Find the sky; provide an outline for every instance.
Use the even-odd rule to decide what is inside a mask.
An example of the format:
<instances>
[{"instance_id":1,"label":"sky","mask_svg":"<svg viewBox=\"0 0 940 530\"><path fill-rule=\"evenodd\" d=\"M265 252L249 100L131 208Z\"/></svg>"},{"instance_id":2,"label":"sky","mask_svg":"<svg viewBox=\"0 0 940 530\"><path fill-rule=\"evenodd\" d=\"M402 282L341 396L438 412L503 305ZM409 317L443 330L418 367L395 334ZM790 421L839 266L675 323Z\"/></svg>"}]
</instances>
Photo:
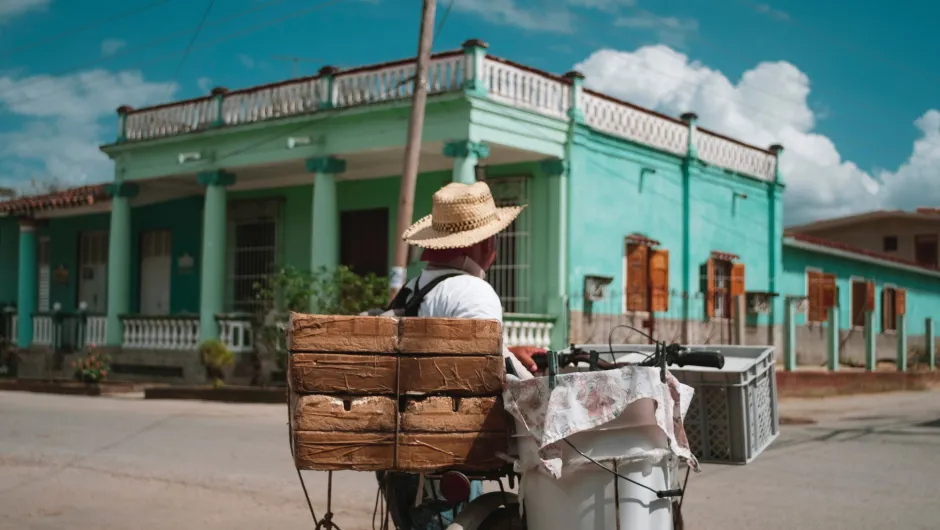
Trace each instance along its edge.
<instances>
[{"instance_id":1,"label":"sky","mask_svg":"<svg viewBox=\"0 0 940 530\"><path fill-rule=\"evenodd\" d=\"M761 147L780 142L785 148L781 163L786 182L785 221L786 225L880 208L940 207L940 76L935 67L940 41L932 36L940 4L913 0L845 5L807 0L567 0L438 0L435 51L457 48L468 37L487 41L491 53L559 74L575 68L586 75L585 86L673 116L695 110L703 126ZM112 180L113 166L97 147L116 139L116 107L125 104L137 107L203 95L216 85L234 89L315 73L323 65L350 67L414 56L417 44L420 0L0 0L0 185L24 189L32 181L53 181L74 185Z\"/></svg>"}]
</instances>

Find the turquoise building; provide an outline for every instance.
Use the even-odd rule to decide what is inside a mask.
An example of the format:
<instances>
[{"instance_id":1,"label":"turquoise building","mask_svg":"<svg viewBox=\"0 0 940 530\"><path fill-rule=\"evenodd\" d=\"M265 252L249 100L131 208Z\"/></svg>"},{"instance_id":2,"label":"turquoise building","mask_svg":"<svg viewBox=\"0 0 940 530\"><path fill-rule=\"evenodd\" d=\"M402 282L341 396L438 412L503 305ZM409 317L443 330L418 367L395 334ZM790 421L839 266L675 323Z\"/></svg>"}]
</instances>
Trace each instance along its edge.
<instances>
[{"instance_id":1,"label":"turquoise building","mask_svg":"<svg viewBox=\"0 0 940 530\"><path fill-rule=\"evenodd\" d=\"M216 89L204 97L141 109L119 107L115 142L100 147L114 161L115 173L110 183L0 203L0 302L7 307L7 334L30 355L47 355L53 344L98 344L114 352L116 371L157 373L190 381L202 376L193 352L203 338L220 338L239 354L254 350L252 319L258 311L253 284L284 264L304 268L345 264L360 272L387 273L392 260L400 175L409 114L412 59L343 70L325 67L316 76L238 90ZM470 40L459 50L437 54L432 58L414 218L429 214L432 193L449 181L487 180L499 203L530 205L499 241L499 259L488 276L504 302L507 344L561 345L571 341L640 340L624 323L666 339L690 342L731 342L736 300L745 300L747 342L779 342L784 289L799 287L785 269L794 259L786 258L782 222L783 179L776 166L781 146L755 147L699 127L693 112L674 119L584 88L584 77L575 71L558 77L490 54L482 41Z\"/></svg>"}]
</instances>

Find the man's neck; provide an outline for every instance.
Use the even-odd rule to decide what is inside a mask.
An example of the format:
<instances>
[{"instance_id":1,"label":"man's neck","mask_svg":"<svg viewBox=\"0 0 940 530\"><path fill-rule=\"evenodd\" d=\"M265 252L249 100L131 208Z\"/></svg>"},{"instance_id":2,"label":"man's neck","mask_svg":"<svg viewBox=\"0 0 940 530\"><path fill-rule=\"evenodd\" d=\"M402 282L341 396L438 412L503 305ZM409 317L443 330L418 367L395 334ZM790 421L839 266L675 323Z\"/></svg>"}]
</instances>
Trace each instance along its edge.
<instances>
[{"instance_id":1,"label":"man's neck","mask_svg":"<svg viewBox=\"0 0 940 530\"><path fill-rule=\"evenodd\" d=\"M468 257L464 256L444 263L432 262L428 263L427 269L454 269L461 270L484 280L486 273L475 261Z\"/></svg>"}]
</instances>

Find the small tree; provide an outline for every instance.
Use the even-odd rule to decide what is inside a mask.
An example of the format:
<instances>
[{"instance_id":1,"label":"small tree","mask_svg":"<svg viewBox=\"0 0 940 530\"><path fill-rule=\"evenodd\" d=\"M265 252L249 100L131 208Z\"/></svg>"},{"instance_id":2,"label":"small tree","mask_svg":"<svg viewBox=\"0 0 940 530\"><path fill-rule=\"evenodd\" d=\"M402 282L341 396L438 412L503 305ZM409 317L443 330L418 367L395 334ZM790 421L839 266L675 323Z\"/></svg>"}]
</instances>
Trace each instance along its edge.
<instances>
[{"instance_id":1,"label":"small tree","mask_svg":"<svg viewBox=\"0 0 940 530\"><path fill-rule=\"evenodd\" d=\"M386 304L388 289L388 279L370 273L362 277L343 266L330 270L324 267L312 272L288 266L271 275L264 281L255 285L257 297L261 300L264 314L260 316L262 326L256 336L268 352L273 354L281 371L286 369L287 350L285 326L289 312L309 312L312 304L316 313L332 315L354 315Z\"/></svg>"}]
</instances>

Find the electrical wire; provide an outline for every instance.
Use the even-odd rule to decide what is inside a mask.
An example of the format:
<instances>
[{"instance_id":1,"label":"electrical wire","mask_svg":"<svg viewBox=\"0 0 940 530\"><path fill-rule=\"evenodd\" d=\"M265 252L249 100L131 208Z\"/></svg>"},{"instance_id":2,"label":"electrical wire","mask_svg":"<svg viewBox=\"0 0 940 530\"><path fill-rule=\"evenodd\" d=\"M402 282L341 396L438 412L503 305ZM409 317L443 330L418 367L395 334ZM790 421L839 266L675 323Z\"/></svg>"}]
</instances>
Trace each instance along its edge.
<instances>
[{"instance_id":1,"label":"electrical wire","mask_svg":"<svg viewBox=\"0 0 940 530\"><path fill-rule=\"evenodd\" d=\"M0 50L0 57L4 57L15 52L21 52L49 42L54 42L81 32L90 29L123 19L149 10L174 0L158 0L153 2L104 18L74 28L70 31L61 32L45 38L39 39L7 49Z\"/></svg>"},{"instance_id":2,"label":"electrical wire","mask_svg":"<svg viewBox=\"0 0 940 530\"><path fill-rule=\"evenodd\" d=\"M190 54L195 43L203 28L212 9L216 2L216 0L209 0L209 1L197 26L177 66L171 79L178 81L179 74L186 60ZM167 98L170 98L175 87L171 84L168 88Z\"/></svg>"},{"instance_id":3,"label":"electrical wire","mask_svg":"<svg viewBox=\"0 0 940 530\"><path fill-rule=\"evenodd\" d=\"M191 33L194 29L186 29L161 36L136 46L126 47L106 57L99 58L68 68L39 76L34 76L34 81L19 84L15 90L0 91L0 98L15 91L30 87L35 84L46 82L51 77L65 76L92 68L129 54L133 52L143 51L152 48L157 45ZM205 22L203 29L221 24L284 2L287 0L268 0L215 20ZM129 68L136 68L148 64L152 61L131 65ZM59 91L52 91L33 99L40 99ZM181 52L174 52L163 57L176 56ZM197 46L193 49L199 49L204 46Z\"/></svg>"},{"instance_id":4,"label":"electrical wire","mask_svg":"<svg viewBox=\"0 0 940 530\"><path fill-rule=\"evenodd\" d=\"M191 51L201 49L209 48L221 43L253 33L284 22L339 3L346 0L327 0L306 8L299 10L278 18L269 20L242 30L231 33L210 42L193 46ZM18 105L44 98L63 91L72 89L72 86L66 85L39 95L18 99L14 103ZM182 52L173 52L156 58L135 64L133 69L175 58ZM88 81L76 80L86 88L96 85L106 80ZM6 92L0 92L0 98L6 94L14 91L10 90ZM46 80L45 76L40 82ZM17 90L23 87L19 85ZM279 2L284 0L274 0Z\"/></svg>"}]
</instances>

